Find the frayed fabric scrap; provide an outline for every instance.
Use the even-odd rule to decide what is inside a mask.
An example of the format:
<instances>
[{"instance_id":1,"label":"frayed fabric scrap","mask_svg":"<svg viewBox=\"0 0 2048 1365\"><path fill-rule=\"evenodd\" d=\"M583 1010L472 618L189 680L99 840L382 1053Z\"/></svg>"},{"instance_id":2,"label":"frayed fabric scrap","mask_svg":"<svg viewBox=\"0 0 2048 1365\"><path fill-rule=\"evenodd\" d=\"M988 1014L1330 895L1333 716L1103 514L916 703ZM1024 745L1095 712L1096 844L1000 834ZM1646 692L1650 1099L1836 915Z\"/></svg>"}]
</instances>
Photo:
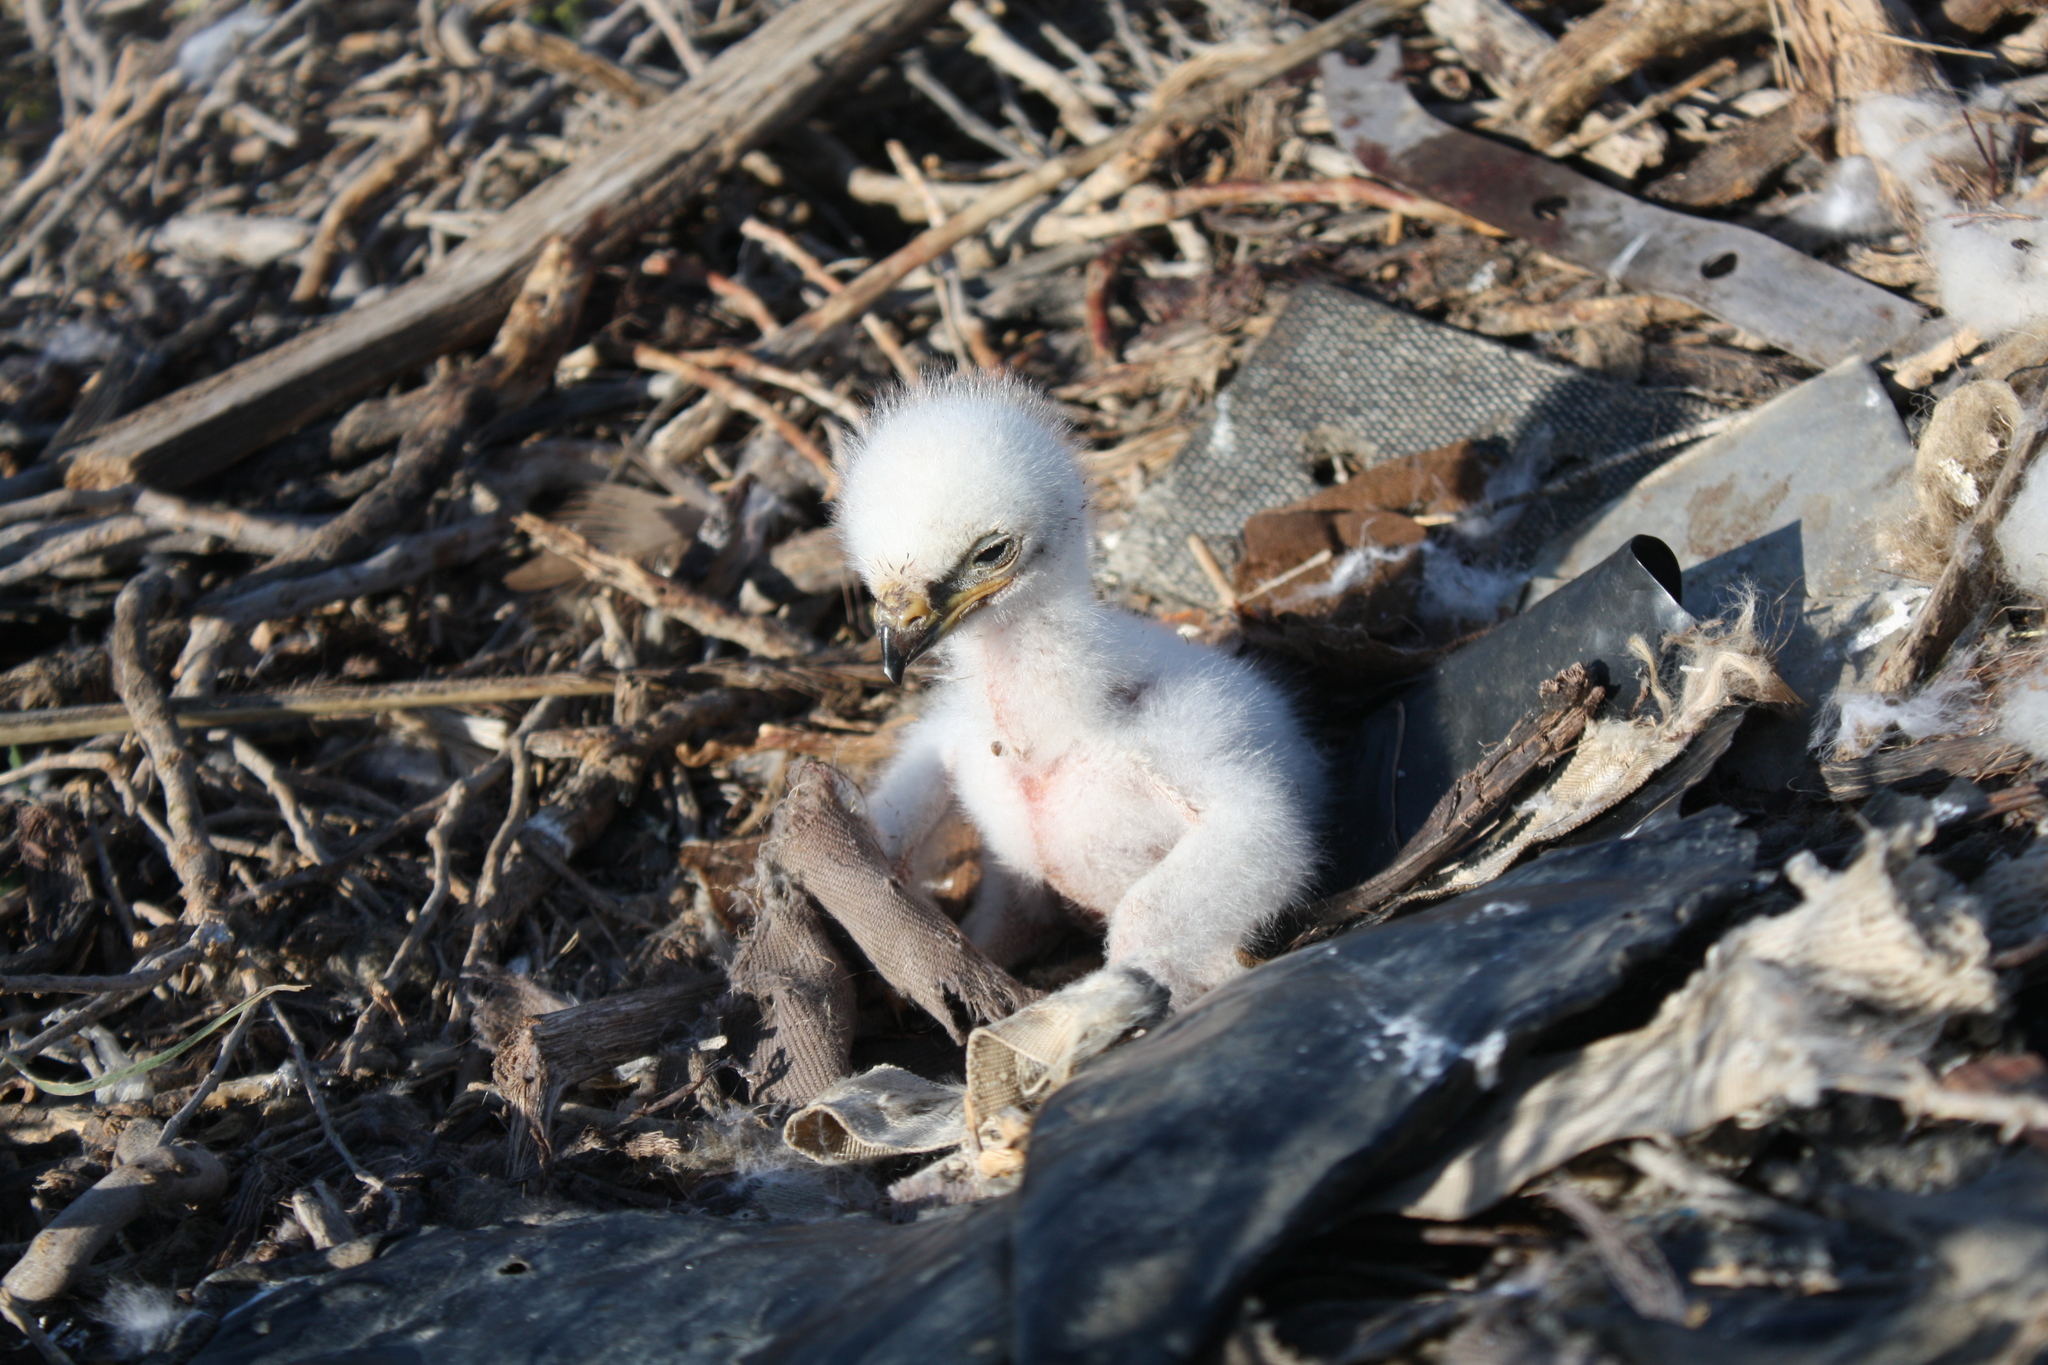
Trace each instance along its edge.
<instances>
[{"instance_id":1,"label":"frayed fabric scrap","mask_svg":"<svg viewBox=\"0 0 2048 1365\"><path fill-rule=\"evenodd\" d=\"M822 1164L845 1164L939 1151L959 1146L966 1138L961 1086L931 1081L895 1066L883 1065L833 1084L787 1120L782 1133L788 1147Z\"/></svg>"},{"instance_id":2,"label":"frayed fabric scrap","mask_svg":"<svg viewBox=\"0 0 2048 1365\"><path fill-rule=\"evenodd\" d=\"M1808 852L1793 858L1785 874L1805 898L1797 909L1738 928L1710 950L1704 964L1643 1029L1602 1040L1539 1071L1497 1100L1477 1139L1443 1165L1380 1201L1413 1217L1464 1219L1583 1152L1626 1137L1683 1137L1730 1118L1811 1106L1829 1089L1888 1097L1916 1115L2037 1126L2048 1121L2048 1103L2028 1097L1977 1095L1943 1089L1923 1058L1951 1019L1992 1014L2000 1007L1999 985L1989 965L1990 945L1972 900L1933 862L1914 855L1932 834L1932 825L1910 825L1870 834L1859 857L1841 873L1830 872Z\"/></svg>"}]
</instances>

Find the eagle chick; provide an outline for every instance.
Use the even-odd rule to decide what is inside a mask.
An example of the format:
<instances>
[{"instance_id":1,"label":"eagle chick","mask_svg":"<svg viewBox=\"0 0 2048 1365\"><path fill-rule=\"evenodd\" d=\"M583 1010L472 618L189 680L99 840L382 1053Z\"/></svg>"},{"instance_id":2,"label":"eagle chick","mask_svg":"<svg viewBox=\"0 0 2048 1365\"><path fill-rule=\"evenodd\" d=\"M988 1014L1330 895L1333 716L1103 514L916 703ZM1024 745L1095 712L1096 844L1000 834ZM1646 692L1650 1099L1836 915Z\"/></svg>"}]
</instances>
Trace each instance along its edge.
<instances>
[{"instance_id":1,"label":"eagle chick","mask_svg":"<svg viewBox=\"0 0 2048 1365\"><path fill-rule=\"evenodd\" d=\"M1062 918L1058 897L1107 922L1107 965L1145 972L1170 991L1175 1010L1242 970L1237 945L1301 893L1313 869L1312 823L1321 793L1320 763L1277 687L1242 662L1181 639L1165 625L1098 603L1091 587L1087 496L1066 425L1052 402L1016 381L957 376L898 396L877 408L846 454L837 525L850 559L874 596L885 671L896 682L909 662L945 639L946 675L872 794L869 806L890 857L904 866L955 800L980 833L985 852L982 888L962 928L1005 966L1026 956Z\"/></svg>"}]
</instances>

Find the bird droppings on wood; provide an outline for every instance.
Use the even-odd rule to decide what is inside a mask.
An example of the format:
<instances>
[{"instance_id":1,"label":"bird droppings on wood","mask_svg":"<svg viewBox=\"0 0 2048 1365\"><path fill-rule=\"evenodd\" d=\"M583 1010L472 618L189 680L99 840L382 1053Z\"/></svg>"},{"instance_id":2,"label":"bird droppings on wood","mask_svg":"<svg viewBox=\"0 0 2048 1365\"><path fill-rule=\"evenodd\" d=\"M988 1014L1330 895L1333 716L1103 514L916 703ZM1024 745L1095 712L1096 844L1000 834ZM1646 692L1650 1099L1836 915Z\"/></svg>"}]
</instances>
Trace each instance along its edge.
<instances>
[{"instance_id":1,"label":"bird droppings on wood","mask_svg":"<svg viewBox=\"0 0 2048 1365\"><path fill-rule=\"evenodd\" d=\"M1584 0L723 0L207 5L5 0L0 34L0 1052L0 1314L7 1360L273 1361L433 1348L438 1360L1378 1360L2005 1359L2036 1345L2043 1251L2044 697L2039 190L2048 23L2035 4ZM883 478L890 442L923 421L930 450ZM1898 990L1938 976L1968 995L1906 1009Z\"/></svg>"}]
</instances>

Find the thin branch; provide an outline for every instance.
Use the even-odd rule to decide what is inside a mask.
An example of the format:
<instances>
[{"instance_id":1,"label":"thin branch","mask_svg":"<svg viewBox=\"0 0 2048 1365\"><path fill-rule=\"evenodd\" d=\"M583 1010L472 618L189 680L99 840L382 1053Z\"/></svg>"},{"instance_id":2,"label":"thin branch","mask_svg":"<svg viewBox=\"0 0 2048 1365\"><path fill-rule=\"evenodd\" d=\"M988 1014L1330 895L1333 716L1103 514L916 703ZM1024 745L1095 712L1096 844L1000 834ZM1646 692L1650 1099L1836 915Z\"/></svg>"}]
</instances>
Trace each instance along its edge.
<instances>
[{"instance_id":1,"label":"thin branch","mask_svg":"<svg viewBox=\"0 0 2048 1365\"><path fill-rule=\"evenodd\" d=\"M257 1017L254 1009L246 1011L240 1016L224 1041L213 1066L188 1099L166 1123L158 1139L159 1146L171 1146L223 1080L241 1042Z\"/></svg>"},{"instance_id":2,"label":"thin branch","mask_svg":"<svg viewBox=\"0 0 2048 1365\"><path fill-rule=\"evenodd\" d=\"M656 574L631 559L599 549L576 531L529 514L521 514L514 523L541 547L567 559L592 580L626 593L646 606L667 613L702 634L727 640L768 659L793 659L812 652L810 639L773 617L750 616Z\"/></svg>"},{"instance_id":3,"label":"thin branch","mask_svg":"<svg viewBox=\"0 0 2048 1365\"><path fill-rule=\"evenodd\" d=\"M324 1098L320 1091L311 1062L300 1038L276 1003L272 1001L266 1007L271 1017L285 1034L299 1072L301 1082L314 1109L325 1140L342 1159L355 1178L372 1189L382 1191L385 1187L384 1182L365 1171L335 1129Z\"/></svg>"},{"instance_id":4,"label":"thin branch","mask_svg":"<svg viewBox=\"0 0 2048 1365\"><path fill-rule=\"evenodd\" d=\"M408 178L414 170L439 144L438 132L432 107L417 107L400 144L336 194L323 213L307 251L304 265L291 293L291 301L302 309L318 303L325 295L328 279L339 253L340 236L347 223L378 198Z\"/></svg>"},{"instance_id":5,"label":"thin branch","mask_svg":"<svg viewBox=\"0 0 2048 1365\"><path fill-rule=\"evenodd\" d=\"M646 368L663 370L673 373L769 426L820 472L826 480L828 498L836 494L837 474L828 455L800 427L746 387L724 376L682 357L642 345L634 349L635 362Z\"/></svg>"},{"instance_id":6,"label":"thin branch","mask_svg":"<svg viewBox=\"0 0 2048 1365\"><path fill-rule=\"evenodd\" d=\"M210 950L223 949L231 939L221 912L222 862L206 832L202 817L197 769L180 735L166 694L150 668L145 641L149 619L169 591L170 583L163 571L151 569L131 580L116 598L114 626L108 647L116 690L153 763L165 797L167 821L172 840L168 853L186 898L184 919L199 926L201 943Z\"/></svg>"},{"instance_id":7,"label":"thin branch","mask_svg":"<svg viewBox=\"0 0 2048 1365\"><path fill-rule=\"evenodd\" d=\"M182 729L202 729L345 715L371 715L429 707L459 707L532 700L553 696L609 696L616 690L617 676L607 674L548 674L519 677L440 680L350 688L250 693L228 698L168 698L169 719ZM0 745L28 745L126 732L137 727L125 705L94 705L0 714ZM100 767L74 757L70 767Z\"/></svg>"}]
</instances>

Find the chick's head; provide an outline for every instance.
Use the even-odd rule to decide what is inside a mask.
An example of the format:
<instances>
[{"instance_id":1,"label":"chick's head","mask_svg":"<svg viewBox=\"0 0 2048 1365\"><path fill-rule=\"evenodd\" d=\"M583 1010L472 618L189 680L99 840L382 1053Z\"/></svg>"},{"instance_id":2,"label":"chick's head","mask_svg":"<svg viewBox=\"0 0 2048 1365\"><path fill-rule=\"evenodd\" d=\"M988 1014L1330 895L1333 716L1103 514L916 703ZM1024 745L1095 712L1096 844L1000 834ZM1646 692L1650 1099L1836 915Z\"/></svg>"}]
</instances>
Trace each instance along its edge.
<instances>
[{"instance_id":1,"label":"chick's head","mask_svg":"<svg viewBox=\"0 0 2048 1365\"><path fill-rule=\"evenodd\" d=\"M948 634L1065 595L1089 593L1086 489L1073 457L1067 425L1052 402L1017 381L959 376L904 393L879 406L845 455L836 523L849 560L875 597L886 672L898 682L907 664Z\"/></svg>"}]
</instances>

